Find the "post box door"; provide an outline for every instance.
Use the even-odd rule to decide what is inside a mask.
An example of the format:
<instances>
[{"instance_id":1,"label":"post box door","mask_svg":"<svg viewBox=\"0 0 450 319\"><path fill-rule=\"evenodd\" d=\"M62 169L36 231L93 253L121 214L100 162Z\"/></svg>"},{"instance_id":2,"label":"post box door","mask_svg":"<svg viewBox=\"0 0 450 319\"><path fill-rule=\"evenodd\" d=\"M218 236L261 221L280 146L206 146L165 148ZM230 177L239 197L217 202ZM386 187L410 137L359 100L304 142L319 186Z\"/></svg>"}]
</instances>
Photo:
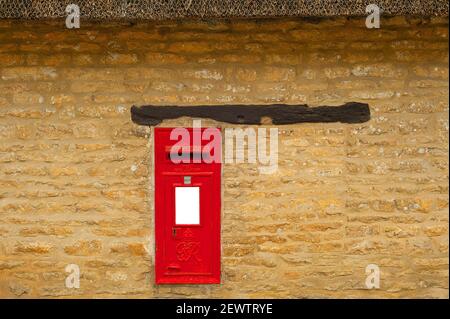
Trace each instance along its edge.
<instances>
[{"instance_id":1,"label":"post box door","mask_svg":"<svg viewBox=\"0 0 450 319\"><path fill-rule=\"evenodd\" d=\"M187 163L172 164L166 155L155 155L155 213L156 257L155 263L156 273L156 283L161 284L189 283L196 284L220 282L220 163ZM168 140L168 128L155 128L155 151L167 152L167 147L177 142Z\"/></svg>"}]
</instances>

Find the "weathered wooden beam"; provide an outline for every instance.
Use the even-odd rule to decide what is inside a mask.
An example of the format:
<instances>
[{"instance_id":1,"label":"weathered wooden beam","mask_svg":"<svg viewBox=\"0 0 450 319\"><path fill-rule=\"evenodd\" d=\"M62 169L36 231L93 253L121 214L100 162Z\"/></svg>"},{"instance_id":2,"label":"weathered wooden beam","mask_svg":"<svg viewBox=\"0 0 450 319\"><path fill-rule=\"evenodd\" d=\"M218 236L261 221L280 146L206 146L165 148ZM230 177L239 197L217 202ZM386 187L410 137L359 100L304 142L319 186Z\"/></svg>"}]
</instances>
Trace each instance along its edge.
<instances>
[{"instance_id":1,"label":"weathered wooden beam","mask_svg":"<svg viewBox=\"0 0 450 319\"><path fill-rule=\"evenodd\" d=\"M286 105L282 104L264 105L212 105L190 106L156 106L152 105L140 106L132 106L131 111L131 118L134 123L141 125L154 126L166 119L173 119L181 117L208 118L223 122L235 124L261 124L261 119L265 117L271 118L273 124L277 125L301 123L339 122L344 123L362 123L370 120L370 110L368 104L362 103L351 102L340 106L329 106L309 107L306 105Z\"/></svg>"}]
</instances>

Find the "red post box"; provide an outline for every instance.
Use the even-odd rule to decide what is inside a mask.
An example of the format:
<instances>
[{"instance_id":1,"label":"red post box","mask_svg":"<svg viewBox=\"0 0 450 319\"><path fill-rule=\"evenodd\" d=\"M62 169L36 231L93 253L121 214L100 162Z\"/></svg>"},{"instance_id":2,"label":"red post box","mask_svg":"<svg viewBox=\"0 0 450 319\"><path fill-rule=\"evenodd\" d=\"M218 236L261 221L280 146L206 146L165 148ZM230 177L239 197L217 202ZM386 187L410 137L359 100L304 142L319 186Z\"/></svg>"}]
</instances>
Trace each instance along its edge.
<instances>
[{"instance_id":1,"label":"red post box","mask_svg":"<svg viewBox=\"0 0 450 319\"><path fill-rule=\"evenodd\" d=\"M154 133L155 157L155 242L156 246L155 261L155 279L157 284L208 284L220 283L220 217L221 195L221 161L211 161L211 147L206 146L210 143L211 134L204 134L208 128L191 128L185 129L189 134L189 138L182 140L178 137L174 140L173 128L155 128ZM221 141L213 151L217 157L221 158ZM174 156L182 162L177 163L173 161ZM197 138L206 135L207 139ZM220 130L215 128L216 132L220 135Z\"/></svg>"}]
</instances>

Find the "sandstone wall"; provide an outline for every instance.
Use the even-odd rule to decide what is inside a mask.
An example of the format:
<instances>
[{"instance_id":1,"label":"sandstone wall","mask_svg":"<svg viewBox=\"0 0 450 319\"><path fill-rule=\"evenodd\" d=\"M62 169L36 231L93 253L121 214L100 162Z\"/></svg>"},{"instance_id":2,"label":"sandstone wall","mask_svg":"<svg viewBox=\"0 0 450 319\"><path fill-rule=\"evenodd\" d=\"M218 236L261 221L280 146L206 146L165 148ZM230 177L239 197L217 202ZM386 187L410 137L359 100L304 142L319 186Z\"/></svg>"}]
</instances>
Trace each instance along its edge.
<instances>
[{"instance_id":1,"label":"sandstone wall","mask_svg":"<svg viewBox=\"0 0 450 319\"><path fill-rule=\"evenodd\" d=\"M299 298L336 297L448 297L448 18L418 19L397 18L383 19L379 30L365 28L364 19L293 20L139 23L82 23L80 30L67 30L62 22L40 22L0 21L0 298L34 297L288 297ZM131 105L155 104L159 105L252 104L281 103L319 105L338 105L352 101L369 103L373 119L365 124L299 124L279 127L279 171L273 175L260 175L255 164L223 166L222 251L222 285L200 286L154 286L154 265L152 141L152 129L132 124L129 111ZM372 262L381 268L381 289L367 290L365 284L365 267ZM65 266L74 263L81 267L81 289L65 289ZM190 125L189 118L164 122L165 126ZM204 125L231 126L206 120Z\"/></svg>"}]
</instances>

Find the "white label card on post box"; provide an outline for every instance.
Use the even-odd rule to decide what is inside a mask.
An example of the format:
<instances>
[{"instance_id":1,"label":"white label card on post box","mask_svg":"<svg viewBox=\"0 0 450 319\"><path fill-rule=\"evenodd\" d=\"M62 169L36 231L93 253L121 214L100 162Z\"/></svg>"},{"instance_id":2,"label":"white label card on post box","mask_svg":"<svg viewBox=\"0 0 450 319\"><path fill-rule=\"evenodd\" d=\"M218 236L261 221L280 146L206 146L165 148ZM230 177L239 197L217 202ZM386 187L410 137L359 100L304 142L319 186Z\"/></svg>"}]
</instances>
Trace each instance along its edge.
<instances>
[{"instance_id":1,"label":"white label card on post box","mask_svg":"<svg viewBox=\"0 0 450 319\"><path fill-rule=\"evenodd\" d=\"M200 222L200 210L199 206L200 200L200 191L199 187L175 187L175 223L178 225L198 225Z\"/></svg>"}]
</instances>

